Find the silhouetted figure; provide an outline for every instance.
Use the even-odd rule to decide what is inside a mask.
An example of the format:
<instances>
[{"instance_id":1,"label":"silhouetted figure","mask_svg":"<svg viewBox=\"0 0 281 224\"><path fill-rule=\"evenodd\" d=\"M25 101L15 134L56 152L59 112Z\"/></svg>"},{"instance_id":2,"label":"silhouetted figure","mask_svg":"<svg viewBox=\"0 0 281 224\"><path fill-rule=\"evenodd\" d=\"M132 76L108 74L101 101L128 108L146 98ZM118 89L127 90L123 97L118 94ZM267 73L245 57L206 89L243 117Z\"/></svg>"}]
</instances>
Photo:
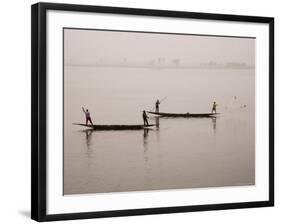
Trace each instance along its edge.
<instances>
[{"instance_id":1,"label":"silhouetted figure","mask_svg":"<svg viewBox=\"0 0 281 224\"><path fill-rule=\"evenodd\" d=\"M147 121L148 117L145 111L143 111L143 116L144 126L145 126L149 125L148 120Z\"/></svg>"},{"instance_id":2,"label":"silhouetted figure","mask_svg":"<svg viewBox=\"0 0 281 224\"><path fill-rule=\"evenodd\" d=\"M83 106L82 109L85 115L86 119L86 124L87 126L89 121L93 126L93 123L91 118L90 113L87 108L86 111Z\"/></svg>"},{"instance_id":3,"label":"silhouetted figure","mask_svg":"<svg viewBox=\"0 0 281 224\"><path fill-rule=\"evenodd\" d=\"M214 100L212 109L211 113L216 113L216 108L218 105Z\"/></svg>"},{"instance_id":4,"label":"silhouetted figure","mask_svg":"<svg viewBox=\"0 0 281 224\"><path fill-rule=\"evenodd\" d=\"M155 104L155 112L157 112L158 114L159 110L160 100L159 102L158 98Z\"/></svg>"}]
</instances>

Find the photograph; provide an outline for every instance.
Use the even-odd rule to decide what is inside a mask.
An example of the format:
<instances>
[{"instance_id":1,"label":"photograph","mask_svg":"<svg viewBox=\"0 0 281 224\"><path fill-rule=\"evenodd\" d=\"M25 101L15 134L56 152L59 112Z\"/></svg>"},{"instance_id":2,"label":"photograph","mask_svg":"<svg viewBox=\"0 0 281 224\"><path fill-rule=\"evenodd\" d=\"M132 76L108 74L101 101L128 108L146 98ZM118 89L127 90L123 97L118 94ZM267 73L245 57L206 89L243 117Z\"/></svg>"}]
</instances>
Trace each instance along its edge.
<instances>
[{"instance_id":1,"label":"photograph","mask_svg":"<svg viewBox=\"0 0 281 224\"><path fill-rule=\"evenodd\" d=\"M181 189L227 187L255 185L255 49L256 37L203 35L191 33L169 33L119 30L84 29L80 28L64 27L63 32L63 195L145 191L157 191Z\"/></svg>"}]
</instances>

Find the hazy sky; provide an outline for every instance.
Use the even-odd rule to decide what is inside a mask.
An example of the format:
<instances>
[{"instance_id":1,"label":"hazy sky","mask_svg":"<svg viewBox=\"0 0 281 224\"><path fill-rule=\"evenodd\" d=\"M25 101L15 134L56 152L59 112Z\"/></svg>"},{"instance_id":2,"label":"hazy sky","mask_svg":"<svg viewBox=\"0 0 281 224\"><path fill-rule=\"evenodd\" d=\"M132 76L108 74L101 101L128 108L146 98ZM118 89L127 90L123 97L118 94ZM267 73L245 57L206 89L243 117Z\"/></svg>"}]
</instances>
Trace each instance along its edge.
<instances>
[{"instance_id":1,"label":"hazy sky","mask_svg":"<svg viewBox=\"0 0 281 224\"><path fill-rule=\"evenodd\" d=\"M206 36L162 34L127 32L90 30L64 29L64 45L65 55L64 53L65 64L93 64L99 61L101 63L129 63L133 62L140 63L147 63L152 60L156 61L160 58L165 58L166 62L179 58L182 64L187 64L202 63L211 61L215 61L218 63L233 62L246 63L250 65L255 65L255 39L245 38L222 37Z\"/></svg>"}]
</instances>

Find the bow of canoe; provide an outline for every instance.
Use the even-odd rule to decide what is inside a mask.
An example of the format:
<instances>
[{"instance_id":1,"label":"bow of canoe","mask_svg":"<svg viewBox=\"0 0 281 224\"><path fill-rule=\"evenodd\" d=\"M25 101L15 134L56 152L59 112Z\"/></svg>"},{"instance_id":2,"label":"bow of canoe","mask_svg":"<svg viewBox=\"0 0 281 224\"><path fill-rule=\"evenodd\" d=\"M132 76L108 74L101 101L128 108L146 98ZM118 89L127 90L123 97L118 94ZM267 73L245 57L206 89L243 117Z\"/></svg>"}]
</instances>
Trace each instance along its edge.
<instances>
[{"instance_id":1,"label":"bow of canoe","mask_svg":"<svg viewBox=\"0 0 281 224\"><path fill-rule=\"evenodd\" d=\"M73 125L77 125L86 127L91 129L98 130L140 130L148 128L155 126L156 126L155 124L147 125L146 126L142 125L97 125L88 125L80 123L73 123Z\"/></svg>"}]
</instances>

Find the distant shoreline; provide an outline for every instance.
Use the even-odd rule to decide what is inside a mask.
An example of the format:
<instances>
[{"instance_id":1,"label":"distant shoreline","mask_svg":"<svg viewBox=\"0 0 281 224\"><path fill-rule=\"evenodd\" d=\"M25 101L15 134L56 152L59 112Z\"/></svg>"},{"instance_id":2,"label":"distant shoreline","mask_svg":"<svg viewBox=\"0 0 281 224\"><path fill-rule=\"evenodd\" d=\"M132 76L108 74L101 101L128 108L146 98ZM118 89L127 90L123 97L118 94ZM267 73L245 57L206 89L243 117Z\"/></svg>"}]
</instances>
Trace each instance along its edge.
<instances>
[{"instance_id":1,"label":"distant shoreline","mask_svg":"<svg viewBox=\"0 0 281 224\"><path fill-rule=\"evenodd\" d=\"M209 66L211 67L205 66L152 66L130 65L132 66L128 65L124 66L125 65L102 65L84 64L66 64L63 66L74 67L87 67L106 68L135 68L154 69L210 69L215 70L220 69L220 70L224 69L235 70L251 70L256 68L253 66L245 66L237 67L219 66Z\"/></svg>"}]
</instances>

